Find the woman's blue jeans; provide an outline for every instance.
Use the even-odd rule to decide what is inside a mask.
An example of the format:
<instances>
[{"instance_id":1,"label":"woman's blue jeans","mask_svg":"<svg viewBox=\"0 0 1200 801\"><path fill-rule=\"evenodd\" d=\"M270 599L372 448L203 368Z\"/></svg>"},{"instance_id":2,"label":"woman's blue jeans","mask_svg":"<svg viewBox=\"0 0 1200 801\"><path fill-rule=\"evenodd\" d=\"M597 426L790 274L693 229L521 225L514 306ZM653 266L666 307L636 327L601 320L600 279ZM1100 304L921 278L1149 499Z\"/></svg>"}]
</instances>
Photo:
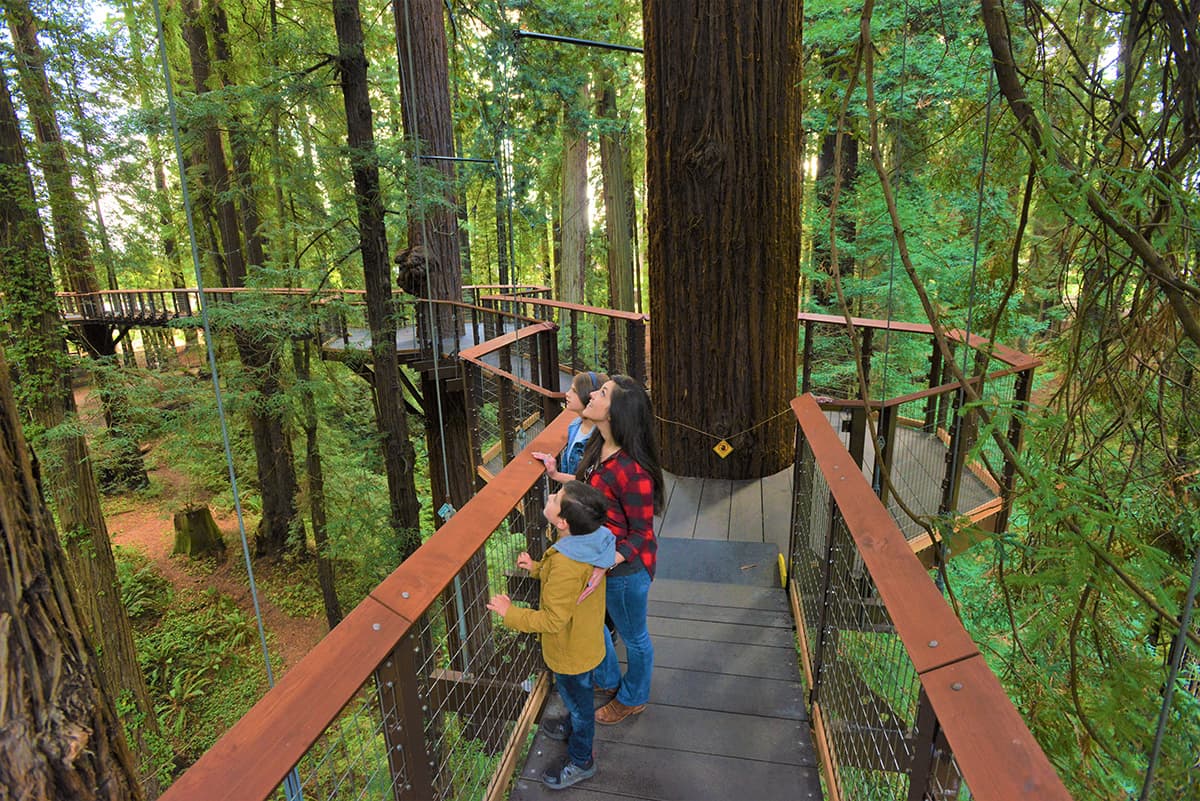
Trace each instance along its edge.
<instances>
[{"instance_id":1,"label":"woman's blue jeans","mask_svg":"<svg viewBox=\"0 0 1200 801\"><path fill-rule=\"evenodd\" d=\"M621 639L626 644L627 668L625 675L621 675L619 662L608 628L604 629L606 652L604 659L591 675L595 686L605 688L619 687L616 699L627 706L638 706L646 703L649 697L654 658L654 650L647 629L648 594L651 582L649 574L643 569L628 575L606 577L606 608Z\"/></svg>"}]
</instances>

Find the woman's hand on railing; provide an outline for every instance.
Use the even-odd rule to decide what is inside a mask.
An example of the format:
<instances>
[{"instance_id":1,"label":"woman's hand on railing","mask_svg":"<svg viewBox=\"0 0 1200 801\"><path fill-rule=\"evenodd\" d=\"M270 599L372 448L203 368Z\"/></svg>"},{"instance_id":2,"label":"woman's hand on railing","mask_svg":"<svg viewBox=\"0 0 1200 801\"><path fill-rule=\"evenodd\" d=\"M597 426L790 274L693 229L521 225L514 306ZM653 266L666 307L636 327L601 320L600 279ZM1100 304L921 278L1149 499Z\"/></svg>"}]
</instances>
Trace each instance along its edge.
<instances>
[{"instance_id":1,"label":"woman's hand on railing","mask_svg":"<svg viewBox=\"0 0 1200 801\"><path fill-rule=\"evenodd\" d=\"M532 570L533 566L533 560L528 552L523 552L517 557L516 566L521 569L528 570Z\"/></svg>"},{"instance_id":2,"label":"woman's hand on railing","mask_svg":"<svg viewBox=\"0 0 1200 801\"><path fill-rule=\"evenodd\" d=\"M512 605L510 597L505 594L499 594L491 598L487 603L486 608L498 614L502 619Z\"/></svg>"}]
</instances>

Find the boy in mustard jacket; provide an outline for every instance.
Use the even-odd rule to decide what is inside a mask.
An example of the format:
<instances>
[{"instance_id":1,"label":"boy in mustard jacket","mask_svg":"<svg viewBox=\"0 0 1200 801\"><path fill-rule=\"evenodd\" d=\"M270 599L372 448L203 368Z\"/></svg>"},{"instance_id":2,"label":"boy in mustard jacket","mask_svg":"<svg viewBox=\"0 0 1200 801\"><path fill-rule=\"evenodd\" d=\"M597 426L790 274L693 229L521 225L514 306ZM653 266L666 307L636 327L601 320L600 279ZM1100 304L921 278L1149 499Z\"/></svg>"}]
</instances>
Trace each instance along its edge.
<instances>
[{"instance_id":1,"label":"boy in mustard jacket","mask_svg":"<svg viewBox=\"0 0 1200 801\"><path fill-rule=\"evenodd\" d=\"M513 606L508 595L495 595L486 606L501 616L505 626L519 631L539 633L545 664L554 672L558 691L569 713L566 721L542 724L547 736L568 741L568 753L561 766L544 772L542 779L549 789L563 789L593 776L596 769L592 751L595 726L591 672L606 655L602 631L605 609L605 584L603 579L589 596L578 601L596 567L609 568L615 561L615 537L603 524L607 516L607 501L603 494L583 481L571 481L549 497L544 509L545 518L556 529L557 539L540 561L534 561L526 551L519 555L516 564L541 581L539 610Z\"/></svg>"}]
</instances>

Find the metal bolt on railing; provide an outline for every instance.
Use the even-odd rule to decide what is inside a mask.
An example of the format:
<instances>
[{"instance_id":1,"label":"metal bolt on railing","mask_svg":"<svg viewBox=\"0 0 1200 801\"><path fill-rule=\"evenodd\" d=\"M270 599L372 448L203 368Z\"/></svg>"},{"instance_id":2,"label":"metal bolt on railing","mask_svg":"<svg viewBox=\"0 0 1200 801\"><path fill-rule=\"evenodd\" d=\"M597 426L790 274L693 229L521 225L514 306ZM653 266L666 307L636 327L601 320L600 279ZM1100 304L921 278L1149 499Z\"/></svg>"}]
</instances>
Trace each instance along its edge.
<instances>
[{"instance_id":1,"label":"metal bolt on railing","mask_svg":"<svg viewBox=\"0 0 1200 801\"><path fill-rule=\"evenodd\" d=\"M931 640L928 644L929 648L934 648L938 647L940 641L936 640Z\"/></svg>"},{"instance_id":2,"label":"metal bolt on railing","mask_svg":"<svg viewBox=\"0 0 1200 801\"><path fill-rule=\"evenodd\" d=\"M382 628L381 624L377 623L373 623L371 628L375 631L380 631Z\"/></svg>"},{"instance_id":3,"label":"metal bolt on railing","mask_svg":"<svg viewBox=\"0 0 1200 801\"><path fill-rule=\"evenodd\" d=\"M956 682L951 685L951 689L955 691L959 691L963 689L963 684L959 682Z\"/></svg>"}]
</instances>

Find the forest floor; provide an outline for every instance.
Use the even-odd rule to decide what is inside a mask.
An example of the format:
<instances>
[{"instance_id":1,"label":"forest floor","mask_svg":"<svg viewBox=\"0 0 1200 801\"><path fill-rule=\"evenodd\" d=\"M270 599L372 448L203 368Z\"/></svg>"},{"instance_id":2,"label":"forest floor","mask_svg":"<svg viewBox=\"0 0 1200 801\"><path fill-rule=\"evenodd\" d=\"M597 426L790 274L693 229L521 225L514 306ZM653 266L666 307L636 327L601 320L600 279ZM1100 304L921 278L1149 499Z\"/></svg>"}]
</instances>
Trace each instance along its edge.
<instances>
[{"instance_id":1,"label":"forest floor","mask_svg":"<svg viewBox=\"0 0 1200 801\"><path fill-rule=\"evenodd\" d=\"M192 565L186 555L172 555L174 540L173 514L190 502L207 502L204 494L196 489L186 475L168 465L158 465L148 471L155 493L130 493L104 500L109 534L114 545L135 549L149 559L158 573L171 583L177 597L195 595L211 588L233 600L249 619L254 619L254 607L247 579L236 515L213 508L213 516L227 545L224 557ZM329 630L324 616L298 617L290 615L265 596L264 583L290 583L286 574L293 570L290 566L267 563L260 560L253 563L264 630L267 634L274 676L277 680L315 646ZM75 394L81 415L98 414L97 405L89 387L78 387ZM247 520L248 535L253 536L251 522ZM278 582L272 582L276 572L280 573Z\"/></svg>"}]
</instances>

